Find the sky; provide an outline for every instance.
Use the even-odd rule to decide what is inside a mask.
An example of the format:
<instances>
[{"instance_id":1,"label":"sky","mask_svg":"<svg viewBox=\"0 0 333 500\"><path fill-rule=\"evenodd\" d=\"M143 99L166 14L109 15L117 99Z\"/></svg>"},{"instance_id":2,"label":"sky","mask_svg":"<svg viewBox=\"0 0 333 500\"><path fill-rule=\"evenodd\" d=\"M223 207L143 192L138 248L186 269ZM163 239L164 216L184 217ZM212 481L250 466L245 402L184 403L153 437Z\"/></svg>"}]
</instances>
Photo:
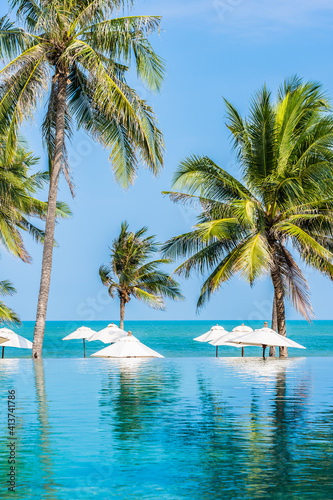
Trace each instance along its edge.
<instances>
[{"instance_id":1,"label":"sky","mask_svg":"<svg viewBox=\"0 0 333 500\"><path fill-rule=\"evenodd\" d=\"M151 1L137 0L134 13L162 15L161 33L153 36L151 41L156 51L166 61L166 76L161 92L157 95L149 94L140 82L135 82L137 90L154 108L164 135L166 150L164 171L156 178L142 168L133 187L125 191L115 183L107 152L81 132L77 132L68 150L77 195L72 199L64 180L60 181L59 198L70 205L73 217L57 224L55 235L58 245L55 251L47 320L118 320L118 300L109 298L98 276L99 265L108 263L109 247L119 231L121 222L127 220L133 231L146 225L161 243L190 229L195 220L195 211L172 203L160 193L171 188L173 173L181 160L192 154L206 155L237 177L240 173L231 149L222 96L232 102L244 116L247 112L251 95L265 83L274 93L286 77L296 74L307 80L319 80L333 99L332 31L333 3L329 0L277 0L273 3L262 0L185 0ZM195 276L180 281L186 300L182 302L167 302L167 311L155 311L133 299L127 306L125 319L146 320L197 320L215 319L264 320L271 316L272 288L269 279L263 279L252 288L238 276L224 286L197 315L196 304L203 276ZM11 279L18 293L6 301L24 320L33 320L35 316L40 276L42 249L27 236L24 241L32 257L32 264L24 264L2 250L0 254L1 279ZM305 274L310 284L312 301L317 319L333 319L332 296L333 284L313 271L305 268ZM39 170L47 169L46 156L42 144L40 127L42 112L22 130L30 147L40 157ZM299 319L298 314L287 305L287 319ZM6 1L0 5L0 16L6 13ZM39 198L47 199L44 191Z\"/></svg>"}]
</instances>

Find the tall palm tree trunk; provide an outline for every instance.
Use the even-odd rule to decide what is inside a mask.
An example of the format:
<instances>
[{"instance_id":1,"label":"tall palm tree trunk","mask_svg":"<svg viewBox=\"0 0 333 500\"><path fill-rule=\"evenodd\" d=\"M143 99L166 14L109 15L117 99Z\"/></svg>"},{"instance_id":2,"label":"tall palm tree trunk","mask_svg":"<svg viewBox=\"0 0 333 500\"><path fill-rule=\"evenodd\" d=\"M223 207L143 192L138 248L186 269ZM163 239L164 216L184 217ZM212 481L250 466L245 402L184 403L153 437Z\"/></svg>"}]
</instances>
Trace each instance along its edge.
<instances>
[{"instance_id":1,"label":"tall palm tree trunk","mask_svg":"<svg viewBox=\"0 0 333 500\"><path fill-rule=\"evenodd\" d=\"M49 188L48 201L48 207L46 219L44 244L43 251L41 276L34 335L32 354L34 358L40 358L42 354L42 350L45 327L46 316L51 276L56 212L56 206L59 176L62 164L65 135L65 120L66 98L67 76L64 72L55 73L58 78L57 109L56 123L55 146L54 160L52 163Z\"/></svg>"},{"instance_id":2,"label":"tall palm tree trunk","mask_svg":"<svg viewBox=\"0 0 333 500\"><path fill-rule=\"evenodd\" d=\"M284 291L282 279L278 264L272 268L271 274L274 290L276 312L277 330L280 335L286 336L285 308L284 301ZM279 347L279 357L288 357L288 351L286 347Z\"/></svg>"},{"instance_id":3,"label":"tall palm tree trunk","mask_svg":"<svg viewBox=\"0 0 333 500\"><path fill-rule=\"evenodd\" d=\"M125 298L122 296L120 296L120 329L124 329L124 324L125 306Z\"/></svg>"},{"instance_id":4,"label":"tall palm tree trunk","mask_svg":"<svg viewBox=\"0 0 333 500\"><path fill-rule=\"evenodd\" d=\"M274 294L272 312L272 317L271 328L275 331L279 330L278 329L277 322L277 316L276 303L275 292ZM269 355L271 357L275 357L276 352L276 348L275 346L271 346L270 348Z\"/></svg>"}]
</instances>

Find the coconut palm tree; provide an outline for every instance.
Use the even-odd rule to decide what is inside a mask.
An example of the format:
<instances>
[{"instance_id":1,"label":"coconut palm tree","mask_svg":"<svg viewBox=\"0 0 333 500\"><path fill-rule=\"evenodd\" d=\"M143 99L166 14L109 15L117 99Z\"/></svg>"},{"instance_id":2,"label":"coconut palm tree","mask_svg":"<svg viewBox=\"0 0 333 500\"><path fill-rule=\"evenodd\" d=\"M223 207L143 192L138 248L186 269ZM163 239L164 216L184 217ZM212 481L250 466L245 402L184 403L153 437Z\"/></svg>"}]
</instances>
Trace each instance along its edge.
<instances>
[{"instance_id":1,"label":"coconut palm tree","mask_svg":"<svg viewBox=\"0 0 333 500\"><path fill-rule=\"evenodd\" d=\"M11 309L5 305L3 301L0 301L0 323L14 323L19 324L20 322L19 318L15 312ZM10 296L16 293L16 291L12 284L8 280L0 281L0 296Z\"/></svg>"},{"instance_id":2,"label":"coconut palm tree","mask_svg":"<svg viewBox=\"0 0 333 500\"><path fill-rule=\"evenodd\" d=\"M172 262L169 258L150 260L153 255L159 250L159 245L155 240L155 236L145 236L147 229L145 226L135 233L129 231L127 221L121 224L121 231L118 238L114 240L111 248L110 263L108 266L100 266L99 273L102 282L108 289L110 295L113 299L116 292L120 301L120 329L124 324L125 306L133 297L144 302L149 306L158 309L164 309L165 305L164 298L169 298L175 300L184 298L180 293L179 284L166 273L160 269L160 265L167 264Z\"/></svg>"},{"instance_id":3,"label":"coconut palm tree","mask_svg":"<svg viewBox=\"0 0 333 500\"><path fill-rule=\"evenodd\" d=\"M44 238L44 232L32 222L34 218L45 219L47 211L47 203L35 198L35 193L44 186L49 178L48 172L37 172L31 175L30 170L37 164L38 160L28 149L25 142L21 139L10 159L6 158L4 143L6 138L0 138L0 244L4 249L25 262L30 262L31 258L25 247L23 237L24 233L28 233L38 242L42 242ZM19 322L18 316L2 302L0 302L0 321L6 322L11 321L17 323ZM12 284L6 280L0 282L0 295L13 295L15 290ZM64 217L71 215L68 206L58 201L56 217Z\"/></svg>"},{"instance_id":4,"label":"coconut palm tree","mask_svg":"<svg viewBox=\"0 0 333 500\"><path fill-rule=\"evenodd\" d=\"M241 168L242 182L217 165L208 157L192 156L183 161L175 175L173 191L168 193L174 201L187 203L198 202L202 209L195 227L189 232L168 240L164 248L165 255L173 257L188 257L176 270L188 277L192 271L210 272L202 287L198 303L199 308L224 283L238 273L252 285L258 279L266 275L270 276L274 287L278 333L286 335L284 297L289 297L295 307L305 318L310 319L313 314L309 298L309 288L302 272L294 257L294 252L307 265L333 278L332 254L333 246L333 121L330 107L320 86L313 83L304 83L296 77L286 81L279 91L275 104L270 93L265 87L253 98L248 118L243 119L233 106L226 101L228 116L227 123ZM280 348L280 356L288 355L285 348Z\"/></svg>"},{"instance_id":5,"label":"coconut palm tree","mask_svg":"<svg viewBox=\"0 0 333 500\"><path fill-rule=\"evenodd\" d=\"M109 149L116 180L126 187L134 180L138 166L143 163L156 175L163 163L163 140L152 109L125 80L133 62L138 76L150 90L159 90L163 77L163 62L155 53L146 37L160 25L160 16L116 16L119 10L131 4L131 0L11 0L11 6L17 10L20 27L3 17L0 26L0 53L3 58L11 61L0 71L0 129L7 133L6 154L10 156L16 141L18 128L22 120L32 117L40 102L46 102L47 109L42 128L43 137L48 151L50 178L41 278L33 345L33 357L37 358L41 356L51 275L57 192L60 172L64 173L71 186L66 150L66 141L72 137L74 124Z\"/></svg>"},{"instance_id":6,"label":"coconut palm tree","mask_svg":"<svg viewBox=\"0 0 333 500\"><path fill-rule=\"evenodd\" d=\"M46 185L49 179L49 172L38 171L32 174L30 170L35 167L39 160L27 147L26 143L21 138L12 156L7 159L4 145L5 139L0 139L0 244L4 249L25 262L30 262L31 258L24 245L23 235L28 232L36 242L44 242L44 231L32 222L34 218L45 220L47 212L47 203L35 198L36 193ZM57 218L70 216L71 212L66 204L62 202L57 202L56 214Z\"/></svg>"}]
</instances>

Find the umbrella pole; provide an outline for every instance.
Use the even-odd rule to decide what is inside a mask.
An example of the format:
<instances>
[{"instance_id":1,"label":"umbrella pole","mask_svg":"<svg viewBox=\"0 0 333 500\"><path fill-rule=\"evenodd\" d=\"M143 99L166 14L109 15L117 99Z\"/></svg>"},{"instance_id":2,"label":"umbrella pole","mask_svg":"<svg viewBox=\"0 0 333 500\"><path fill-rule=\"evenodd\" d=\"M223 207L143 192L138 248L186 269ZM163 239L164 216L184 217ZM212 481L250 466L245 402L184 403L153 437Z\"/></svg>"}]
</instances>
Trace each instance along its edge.
<instances>
[{"instance_id":1,"label":"umbrella pole","mask_svg":"<svg viewBox=\"0 0 333 500\"><path fill-rule=\"evenodd\" d=\"M4 345L2 348L2 360L4 357Z\"/></svg>"},{"instance_id":2,"label":"umbrella pole","mask_svg":"<svg viewBox=\"0 0 333 500\"><path fill-rule=\"evenodd\" d=\"M86 357L85 352L85 340L83 337L83 341L84 355L84 359Z\"/></svg>"},{"instance_id":3,"label":"umbrella pole","mask_svg":"<svg viewBox=\"0 0 333 500\"><path fill-rule=\"evenodd\" d=\"M218 357L218 346L216 346L216 357Z\"/></svg>"},{"instance_id":4,"label":"umbrella pole","mask_svg":"<svg viewBox=\"0 0 333 500\"><path fill-rule=\"evenodd\" d=\"M242 357L244 357L244 347L242 347L241 354Z\"/></svg>"},{"instance_id":5,"label":"umbrella pole","mask_svg":"<svg viewBox=\"0 0 333 500\"><path fill-rule=\"evenodd\" d=\"M265 345L263 345L263 359L265 359L265 350L267 346Z\"/></svg>"}]
</instances>

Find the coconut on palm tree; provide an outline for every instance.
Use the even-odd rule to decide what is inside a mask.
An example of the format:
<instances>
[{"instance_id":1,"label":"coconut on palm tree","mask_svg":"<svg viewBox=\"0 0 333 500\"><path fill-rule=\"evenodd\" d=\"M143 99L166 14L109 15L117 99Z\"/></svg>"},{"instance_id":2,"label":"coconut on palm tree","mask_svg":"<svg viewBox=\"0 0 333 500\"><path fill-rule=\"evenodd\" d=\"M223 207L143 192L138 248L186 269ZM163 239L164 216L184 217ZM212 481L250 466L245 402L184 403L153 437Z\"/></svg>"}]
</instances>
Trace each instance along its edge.
<instances>
[{"instance_id":1,"label":"coconut on palm tree","mask_svg":"<svg viewBox=\"0 0 333 500\"><path fill-rule=\"evenodd\" d=\"M161 265L168 264L173 261L165 258L153 259L161 246L156 241L154 236L146 236L147 229L145 226L135 233L129 231L127 221L121 224L120 236L114 240L111 248L110 265L100 267L99 272L102 283L108 287L109 294L113 299L116 294L120 299L120 329L124 328L125 307L132 297L144 302L149 306L158 309L165 309L165 298L176 300L183 298L177 282L161 269Z\"/></svg>"},{"instance_id":2,"label":"coconut on palm tree","mask_svg":"<svg viewBox=\"0 0 333 500\"><path fill-rule=\"evenodd\" d=\"M0 141L0 244L4 249L25 262L30 262L30 256L26 249L23 237L25 233L29 233L36 242L43 242L44 232L33 222L34 218L45 219L47 211L47 203L39 200L35 196L38 190L42 189L48 180L49 176L48 172L39 172L31 173L31 169L37 164L38 160L28 149L24 141L20 140L10 158L6 158L4 143L6 138L2 137ZM6 306L3 302L0 302L0 322L19 322L17 314ZM0 295L9 296L15 294L15 289L9 281L5 280L0 282ZM65 204L57 202L56 217L67 217L70 213Z\"/></svg>"},{"instance_id":3,"label":"coconut on palm tree","mask_svg":"<svg viewBox=\"0 0 333 500\"><path fill-rule=\"evenodd\" d=\"M43 137L48 151L50 178L41 278L33 345L33 356L37 358L41 356L51 275L56 205L59 176L62 171L69 181L66 142L72 137L74 125L82 129L109 150L116 179L125 187L133 181L139 164L144 164L155 174L159 172L163 161L163 140L152 109L125 80L133 62L138 76L150 90L159 90L163 76L163 62L155 53L148 40L148 35L157 29L161 21L159 16L117 16L119 10L131 5L132 1L116 0L11 0L12 7L17 9L19 25L6 18L0 20L0 53L2 58L11 61L0 71L0 131L6 132L6 153L9 157L15 145L19 125L23 120L31 117L41 102L45 102L47 109L42 127Z\"/></svg>"},{"instance_id":4,"label":"coconut on palm tree","mask_svg":"<svg viewBox=\"0 0 333 500\"><path fill-rule=\"evenodd\" d=\"M319 84L304 83L296 77L286 81L279 90L276 103L265 87L253 98L248 116L244 120L230 103L226 102L228 117L227 125L230 131L241 169L242 179L238 180L207 157L192 156L183 161L175 175L173 191L168 193L173 201L188 203L198 202L202 210L194 227L190 232L173 238L167 242L164 248L166 255L173 257L188 257L176 270L188 277L193 270L209 274L203 284L198 302L198 308L226 282L238 273L252 285L257 279L269 275L272 281L274 290L278 333L286 336L285 311L285 297L290 298L295 308L309 320L313 314L309 297L309 287L295 257L333 279L332 255L333 244L333 121L330 106ZM280 356L287 356L286 348L280 348Z\"/></svg>"}]
</instances>

